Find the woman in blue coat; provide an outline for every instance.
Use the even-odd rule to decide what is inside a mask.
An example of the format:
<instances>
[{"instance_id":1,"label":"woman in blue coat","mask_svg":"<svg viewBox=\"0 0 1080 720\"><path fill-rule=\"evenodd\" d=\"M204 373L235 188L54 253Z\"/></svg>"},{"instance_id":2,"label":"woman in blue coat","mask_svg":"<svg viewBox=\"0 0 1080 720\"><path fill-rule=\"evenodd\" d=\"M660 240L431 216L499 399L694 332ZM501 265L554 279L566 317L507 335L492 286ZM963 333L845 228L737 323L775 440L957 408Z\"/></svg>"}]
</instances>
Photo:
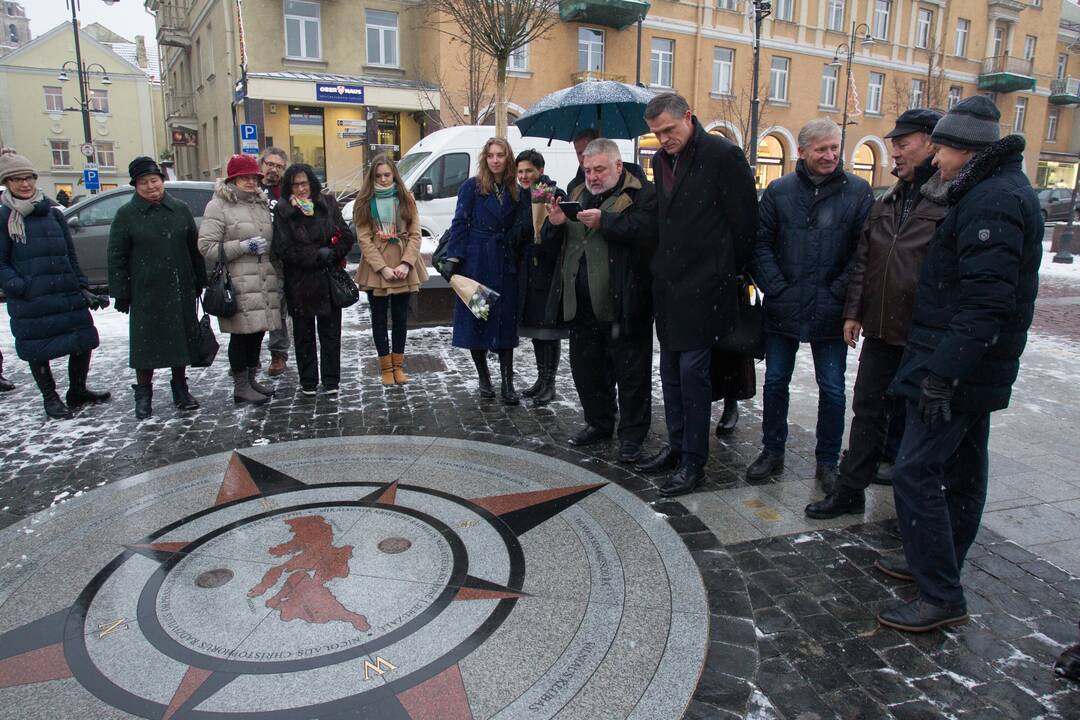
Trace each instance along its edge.
<instances>
[{"instance_id":1,"label":"woman in blue coat","mask_svg":"<svg viewBox=\"0 0 1080 720\"><path fill-rule=\"evenodd\" d=\"M516 405L520 400L513 386L513 352L518 340L518 292L517 263L521 242L531 234L530 194L520 191L516 181L513 154L508 141L493 137L485 143L479 157L479 169L476 176L465 181L459 191L455 216L451 225L447 251L449 271L474 280L499 293L499 299L492 303L487 320L477 319L463 302L454 304L453 346L470 350L478 373L480 396L486 398L494 397L486 356L488 351L496 351L500 360L501 396L503 404Z\"/></svg>"},{"instance_id":2,"label":"woman in blue coat","mask_svg":"<svg viewBox=\"0 0 1080 720\"><path fill-rule=\"evenodd\" d=\"M99 337L88 310L106 306L108 301L89 292L87 279L80 270L66 220L36 186L37 175L28 159L15 153L0 154L0 180L5 188L0 200L0 286L6 295L11 328L18 356L29 363L34 378L43 396L46 414L53 419L72 418L72 407L107 401L111 394L92 392L86 385L92 350L99 345ZM58 395L49 362L64 355L69 357L69 387L65 404Z\"/></svg>"}]
</instances>

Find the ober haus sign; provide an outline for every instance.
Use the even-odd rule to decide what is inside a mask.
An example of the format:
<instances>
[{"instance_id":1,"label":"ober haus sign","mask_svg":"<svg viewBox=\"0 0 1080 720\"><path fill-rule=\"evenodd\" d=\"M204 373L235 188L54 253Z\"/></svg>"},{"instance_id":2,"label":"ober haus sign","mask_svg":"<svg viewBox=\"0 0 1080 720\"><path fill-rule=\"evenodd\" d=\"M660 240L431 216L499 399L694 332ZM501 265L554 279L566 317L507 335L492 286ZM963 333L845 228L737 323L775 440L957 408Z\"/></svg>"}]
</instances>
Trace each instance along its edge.
<instances>
[{"instance_id":1,"label":"ober haus sign","mask_svg":"<svg viewBox=\"0 0 1080 720\"><path fill-rule=\"evenodd\" d=\"M364 86L360 85L337 84L323 83L316 83L316 101L341 102L364 104Z\"/></svg>"}]
</instances>

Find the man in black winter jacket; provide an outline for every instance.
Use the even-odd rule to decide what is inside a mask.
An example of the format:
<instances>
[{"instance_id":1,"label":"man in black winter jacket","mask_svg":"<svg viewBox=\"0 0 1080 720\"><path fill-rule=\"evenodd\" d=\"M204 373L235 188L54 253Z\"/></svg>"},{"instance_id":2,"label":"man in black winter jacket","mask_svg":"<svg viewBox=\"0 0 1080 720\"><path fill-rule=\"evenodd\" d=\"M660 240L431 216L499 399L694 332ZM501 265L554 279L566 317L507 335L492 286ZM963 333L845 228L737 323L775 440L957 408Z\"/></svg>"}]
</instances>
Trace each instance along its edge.
<instances>
[{"instance_id":1,"label":"man in black winter jacket","mask_svg":"<svg viewBox=\"0 0 1080 720\"><path fill-rule=\"evenodd\" d=\"M931 139L939 147L934 162L949 185L948 200L950 208L927 251L916 296L912 328L891 392L907 400L906 426L893 477L899 527L907 564L892 562L917 583L919 594L913 601L883 610L878 617L883 625L914 633L967 621L966 603L960 580L964 559L978 532L987 489L990 412L1007 407L1034 312L1042 250L1043 224L1038 200L1022 170L1024 138L1014 135L998 140L1000 113L989 98L975 95L957 104L936 126Z\"/></svg>"}]
</instances>

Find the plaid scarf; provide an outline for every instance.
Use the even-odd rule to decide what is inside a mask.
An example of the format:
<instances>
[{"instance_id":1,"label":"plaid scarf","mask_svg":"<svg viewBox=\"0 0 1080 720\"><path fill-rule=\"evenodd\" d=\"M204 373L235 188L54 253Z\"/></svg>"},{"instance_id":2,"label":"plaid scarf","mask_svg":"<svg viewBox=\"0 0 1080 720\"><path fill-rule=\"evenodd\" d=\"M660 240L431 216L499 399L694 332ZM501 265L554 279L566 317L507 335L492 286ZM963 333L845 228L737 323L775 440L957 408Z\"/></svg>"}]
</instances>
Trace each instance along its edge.
<instances>
[{"instance_id":1,"label":"plaid scarf","mask_svg":"<svg viewBox=\"0 0 1080 720\"><path fill-rule=\"evenodd\" d=\"M33 196L29 199L18 199L9 191L5 190L0 196L0 203L11 209L7 227L9 235L14 242L26 244L24 217L32 213L36 206L44 197L42 190L38 188Z\"/></svg>"}]
</instances>

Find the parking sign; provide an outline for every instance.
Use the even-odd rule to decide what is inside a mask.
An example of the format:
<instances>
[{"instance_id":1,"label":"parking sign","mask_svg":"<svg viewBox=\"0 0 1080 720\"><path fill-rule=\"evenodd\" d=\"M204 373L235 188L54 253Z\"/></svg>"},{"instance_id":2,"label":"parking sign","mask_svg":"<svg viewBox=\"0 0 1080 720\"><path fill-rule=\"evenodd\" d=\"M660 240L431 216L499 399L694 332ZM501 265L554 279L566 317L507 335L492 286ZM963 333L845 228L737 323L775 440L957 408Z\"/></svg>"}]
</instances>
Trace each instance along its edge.
<instances>
[{"instance_id":1,"label":"parking sign","mask_svg":"<svg viewBox=\"0 0 1080 720\"><path fill-rule=\"evenodd\" d=\"M249 154L258 154L259 150L258 145L258 132L256 124L240 124L240 130L241 152Z\"/></svg>"},{"instance_id":2,"label":"parking sign","mask_svg":"<svg viewBox=\"0 0 1080 720\"><path fill-rule=\"evenodd\" d=\"M83 172L83 181L84 187L88 190L100 190L100 183L99 170L90 168L86 168Z\"/></svg>"}]
</instances>

